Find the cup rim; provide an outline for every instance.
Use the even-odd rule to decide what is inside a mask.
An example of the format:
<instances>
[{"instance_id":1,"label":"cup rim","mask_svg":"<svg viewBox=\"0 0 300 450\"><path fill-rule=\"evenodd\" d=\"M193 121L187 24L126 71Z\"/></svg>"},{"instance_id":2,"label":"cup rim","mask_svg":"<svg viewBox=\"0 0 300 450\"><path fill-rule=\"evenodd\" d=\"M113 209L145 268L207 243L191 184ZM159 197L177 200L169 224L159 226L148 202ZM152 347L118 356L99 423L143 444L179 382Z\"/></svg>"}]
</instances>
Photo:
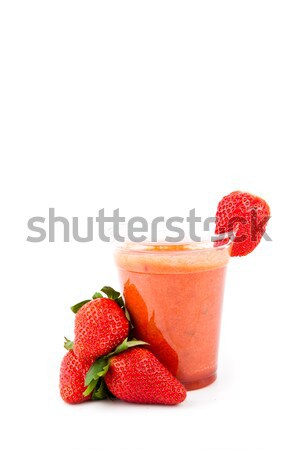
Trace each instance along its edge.
<instances>
[{"instance_id":1,"label":"cup rim","mask_svg":"<svg viewBox=\"0 0 300 450\"><path fill-rule=\"evenodd\" d=\"M126 252L151 253L161 254L162 253L175 254L187 252L201 252L220 251L226 249L230 249L234 240L234 232L229 232L217 235L213 233L208 233L200 241L196 241L185 239L179 242L173 242L160 240L154 241L150 241L146 240L142 242L135 242L125 239L123 243L115 240L113 242L115 249Z\"/></svg>"}]
</instances>

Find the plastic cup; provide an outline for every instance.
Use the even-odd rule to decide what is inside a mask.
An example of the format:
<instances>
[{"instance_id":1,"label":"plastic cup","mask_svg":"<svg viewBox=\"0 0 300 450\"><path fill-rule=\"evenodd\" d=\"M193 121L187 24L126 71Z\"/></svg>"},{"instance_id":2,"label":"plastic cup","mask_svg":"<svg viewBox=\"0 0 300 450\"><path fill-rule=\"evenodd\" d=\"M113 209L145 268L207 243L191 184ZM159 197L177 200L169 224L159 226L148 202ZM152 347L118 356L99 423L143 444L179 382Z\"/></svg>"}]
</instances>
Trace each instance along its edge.
<instances>
[{"instance_id":1,"label":"plastic cup","mask_svg":"<svg viewBox=\"0 0 300 450\"><path fill-rule=\"evenodd\" d=\"M148 243L144 244L130 243L119 244L115 250L115 261L119 271L119 276L127 307L133 323L135 337L150 343L149 348L164 365L183 383L187 390L202 388L216 380L222 305L227 265L230 259L231 241L217 245L210 240L199 243L182 243L178 244L160 243Z\"/></svg>"}]
</instances>

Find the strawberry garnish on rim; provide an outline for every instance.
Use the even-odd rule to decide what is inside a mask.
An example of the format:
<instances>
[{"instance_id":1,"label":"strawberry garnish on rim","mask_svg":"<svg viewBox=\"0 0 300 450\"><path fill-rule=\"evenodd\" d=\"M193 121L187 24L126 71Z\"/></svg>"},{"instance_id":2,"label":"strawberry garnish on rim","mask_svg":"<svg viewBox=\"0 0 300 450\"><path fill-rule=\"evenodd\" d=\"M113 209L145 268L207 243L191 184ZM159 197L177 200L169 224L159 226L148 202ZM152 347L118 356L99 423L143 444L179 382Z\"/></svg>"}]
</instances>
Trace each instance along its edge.
<instances>
[{"instance_id":1,"label":"strawberry garnish on rim","mask_svg":"<svg viewBox=\"0 0 300 450\"><path fill-rule=\"evenodd\" d=\"M252 252L259 243L266 229L267 223L270 218L270 209L266 201L261 198L249 193L239 191L235 191L226 196L219 202L216 215L216 234L221 235L225 233L233 233L234 235L231 256L244 256ZM220 243L215 245L220 245Z\"/></svg>"}]
</instances>

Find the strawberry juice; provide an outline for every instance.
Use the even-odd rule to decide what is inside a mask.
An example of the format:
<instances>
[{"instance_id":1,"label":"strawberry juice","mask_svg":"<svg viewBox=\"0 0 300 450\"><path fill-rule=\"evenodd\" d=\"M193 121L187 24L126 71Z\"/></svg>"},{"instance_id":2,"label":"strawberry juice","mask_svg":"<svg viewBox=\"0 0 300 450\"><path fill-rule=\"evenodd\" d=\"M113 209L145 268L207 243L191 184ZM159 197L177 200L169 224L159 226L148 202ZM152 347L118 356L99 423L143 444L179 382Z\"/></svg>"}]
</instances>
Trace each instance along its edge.
<instances>
[{"instance_id":1,"label":"strawberry juice","mask_svg":"<svg viewBox=\"0 0 300 450\"><path fill-rule=\"evenodd\" d=\"M159 243L151 244L137 244L129 243L123 244L116 249L115 258L127 307L134 325L134 336L151 344L149 348L156 356L185 386L188 390L197 389L211 384L216 378L221 315L226 269L230 256L231 243L215 247L210 241L204 243L174 244Z\"/></svg>"}]
</instances>

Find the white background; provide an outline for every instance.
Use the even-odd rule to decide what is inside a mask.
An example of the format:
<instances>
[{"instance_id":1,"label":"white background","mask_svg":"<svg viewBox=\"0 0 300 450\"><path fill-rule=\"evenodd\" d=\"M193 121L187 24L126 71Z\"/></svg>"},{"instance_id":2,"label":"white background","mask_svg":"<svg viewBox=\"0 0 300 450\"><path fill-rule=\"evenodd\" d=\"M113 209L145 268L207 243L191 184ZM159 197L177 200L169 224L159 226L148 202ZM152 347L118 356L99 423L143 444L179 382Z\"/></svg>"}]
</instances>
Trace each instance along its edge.
<instances>
[{"instance_id":1,"label":"white background","mask_svg":"<svg viewBox=\"0 0 300 450\"><path fill-rule=\"evenodd\" d=\"M299 448L299 343L299 205L296 190L299 185L299 165L296 158L299 151L300 87L300 10L298 1L106 1L10 1L0 3L1 177L1 407L3 413L1 440L5 449L103 449L142 450L164 448L202 450L268 450ZM218 381L209 388L189 393L186 402L177 407L140 406L121 403L98 402L76 406L68 406L59 398L58 385L59 364L64 353L63 336L73 337L73 316L68 307L89 296L102 285L118 283L111 255L111 247L96 240L91 244L63 243L58 233L58 243L26 243L28 219L32 216L47 216L49 207L55 207L57 214L73 217L95 216L102 207L109 215L116 207L126 216L186 215L192 207L202 216L214 215L217 203L222 196L236 189L247 190L265 198L271 206L272 216L268 231L274 242L263 242L249 257L231 260L226 287Z\"/></svg>"}]
</instances>

